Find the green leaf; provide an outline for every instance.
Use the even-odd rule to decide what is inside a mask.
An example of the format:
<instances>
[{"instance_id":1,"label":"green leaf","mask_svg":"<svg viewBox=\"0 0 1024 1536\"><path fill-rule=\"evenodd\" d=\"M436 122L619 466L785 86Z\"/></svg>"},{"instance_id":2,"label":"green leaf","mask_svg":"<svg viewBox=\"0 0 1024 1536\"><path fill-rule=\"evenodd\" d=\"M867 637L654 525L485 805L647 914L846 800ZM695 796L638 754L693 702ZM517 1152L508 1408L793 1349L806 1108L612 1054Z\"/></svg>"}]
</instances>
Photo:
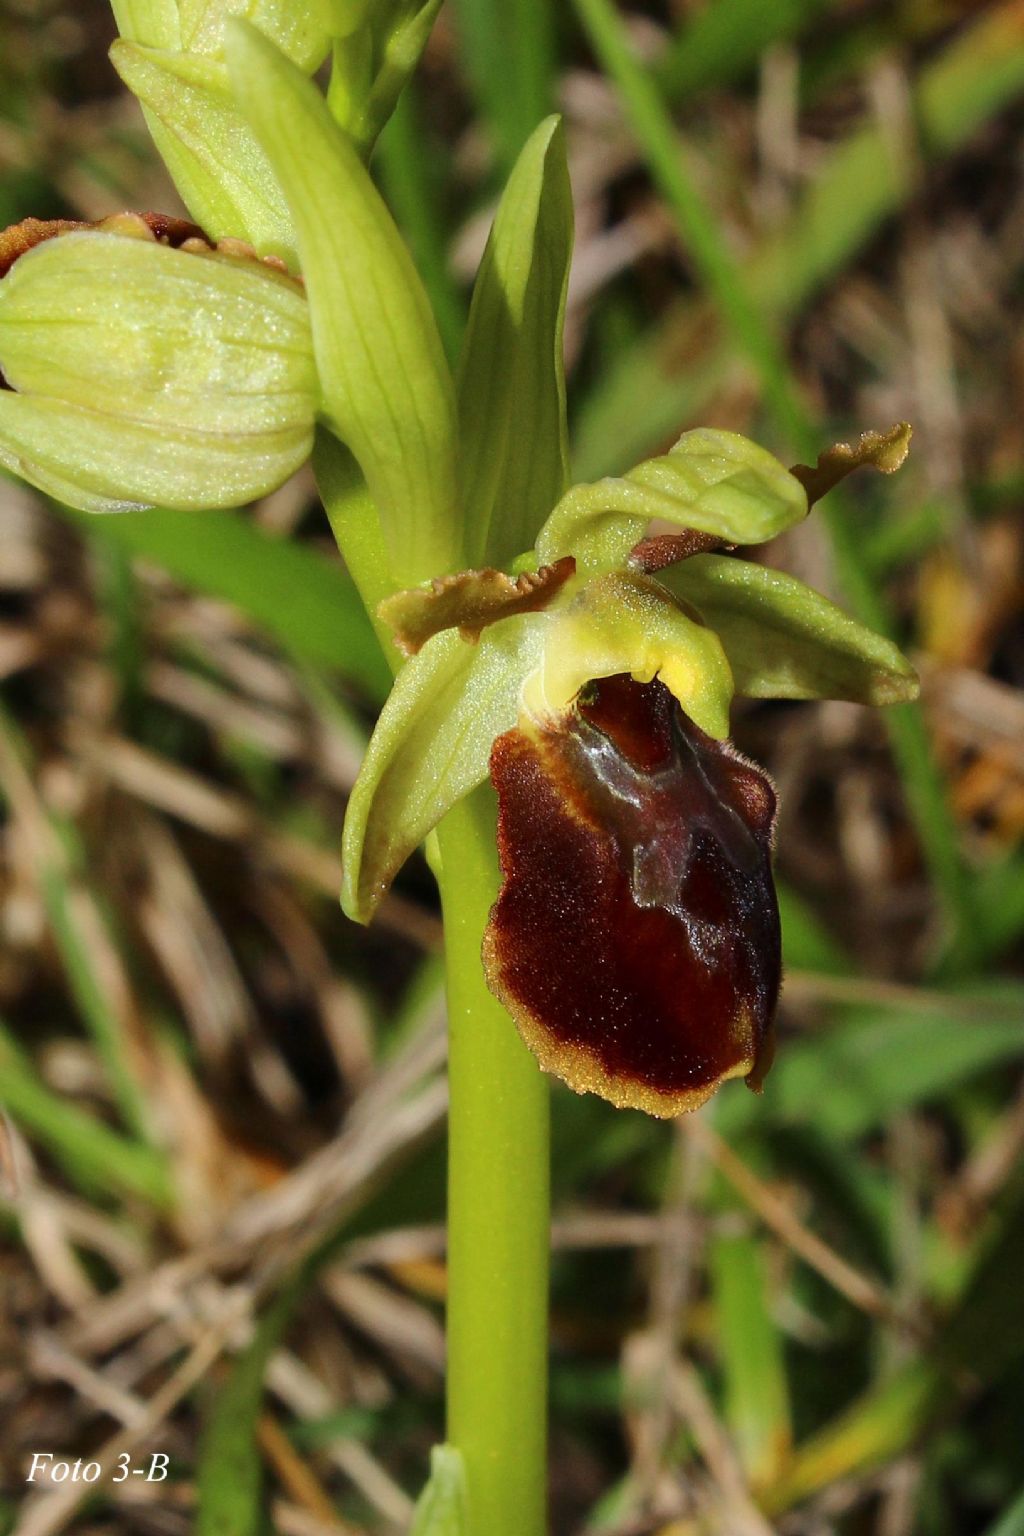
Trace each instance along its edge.
<instances>
[{"instance_id":1,"label":"green leaf","mask_svg":"<svg viewBox=\"0 0 1024 1536\"><path fill-rule=\"evenodd\" d=\"M342 904L348 916L366 923L401 866L450 808L487 777L492 741L517 722L522 679L538 665L545 627L543 616L529 615L507 619L487 630L475 646L449 630L435 636L401 670L374 732L348 805L344 831Z\"/></svg>"},{"instance_id":2,"label":"green leaf","mask_svg":"<svg viewBox=\"0 0 1024 1536\"><path fill-rule=\"evenodd\" d=\"M429 1481L418 1499L409 1536L468 1536L469 1528L467 1491L465 1473L461 1454L452 1446L440 1445L431 1450L431 1473Z\"/></svg>"},{"instance_id":3,"label":"green leaf","mask_svg":"<svg viewBox=\"0 0 1024 1536\"><path fill-rule=\"evenodd\" d=\"M327 421L355 454L380 513L396 585L409 585L454 569L460 540L454 389L427 296L392 219L353 146L336 125L318 91L274 46L246 24L235 22L228 29L227 54L237 98L286 193L293 216L312 317L314 345Z\"/></svg>"},{"instance_id":4,"label":"green leaf","mask_svg":"<svg viewBox=\"0 0 1024 1536\"><path fill-rule=\"evenodd\" d=\"M239 514L228 512L176 513L156 508L98 520L65 509L63 513L93 539L99 539L163 567L171 576L198 591L229 601L266 629L301 663L329 667L361 687L374 702L385 697L391 677L368 619L348 575L337 560L328 559L315 550L268 532Z\"/></svg>"},{"instance_id":5,"label":"green leaf","mask_svg":"<svg viewBox=\"0 0 1024 1536\"><path fill-rule=\"evenodd\" d=\"M573 209L561 122L553 116L540 125L524 148L506 187L476 280L458 380L469 563L504 566L533 544L543 521L565 489L569 474L563 350L563 322L573 235Z\"/></svg>"},{"instance_id":6,"label":"green leaf","mask_svg":"<svg viewBox=\"0 0 1024 1536\"><path fill-rule=\"evenodd\" d=\"M566 554L575 554L579 567L606 568L622 564L653 518L665 520L682 528L708 533L730 544L756 544L772 538L807 515L807 499L803 487L770 453L736 433L706 428L686 432L667 455L642 462L625 476L574 487L561 499L541 531L536 547L539 560L547 564Z\"/></svg>"},{"instance_id":7,"label":"green leaf","mask_svg":"<svg viewBox=\"0 0 1024 1536\"><path fill-rule=\"evenodd\" d=\"M718 633L733 671L737 692L753 697L836 698L877 705L904 701L918 696L917 676L896 646L850 617L834 604L792 576L751 562L709 555L697 555L659 574L669 589L695 607L708 625Z\"/></svg>"},{"instance_id":8,"label":"green leaf","mask_svg":"<svg viewBox=\"0 0 1024 1536\"><path fill-rule=\"evenodd\" d=\"M140 101L157 148L193 218L213 240L231 237L247 239L262 253L294 259L294 239L288 209L266 157L230 95L225 67L214 59L158 50L119 40L111 49L111 59L121 78Z\"/></svg>"}]
</instances>

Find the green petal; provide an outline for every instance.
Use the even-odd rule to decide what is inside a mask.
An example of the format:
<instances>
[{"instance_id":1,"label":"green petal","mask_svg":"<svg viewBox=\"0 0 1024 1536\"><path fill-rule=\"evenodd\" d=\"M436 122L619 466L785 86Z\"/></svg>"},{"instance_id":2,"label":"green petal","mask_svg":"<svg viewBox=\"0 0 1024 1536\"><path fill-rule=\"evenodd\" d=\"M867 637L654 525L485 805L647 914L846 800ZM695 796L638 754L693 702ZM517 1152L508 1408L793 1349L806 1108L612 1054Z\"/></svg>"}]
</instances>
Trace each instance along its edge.
<instances>
[{"instance_id":1,"label":"green petal","mask_svg":"<svg viewBox=\"0 0 1024 1536\"><path fill-rule=\"evenodd\" d=\"M752 697L835 698L876 705L906 701L917 697L919 680L908 662L891 642L856 622L826 598L785 573L741 560L701 554L663 573L660 579L695 608L720 637L734 675L738 692Z\"/></svg>"},{"instance_id":2,"label":"green petal","mask_svg":"<svg viewBox=\"0 0 1024 1536\"><path fill-rule=\"evenodd\" d=\"M684 434L667 455L643 462L625 476L573 487L556 506L537 540L537 556L545 564L571 552L581 568L609 569L622 564L651 521L659 518L681 527L709 533L730 544L757 544L772 538L807 515L807 497L799 481L768 452L738 434L703 427Z\"/></svg>"},{"instance_id":3,"label":"green petal","mask_svg":"<svg viewBox=\"0 0 1024 1536\"><path fill-rule=\"evenodd\" d=\"M523 677L538 665L546 621L543 615L508 619L486 631L475 646L449 630L435 636L402 669L377 724L349 802L344 831L342 904L348 916L366 923L404 862L452 806L487 777L492 742L517 721Z\"/></svg>"},{"instance_id":4,"label":"green petal","mask_svg":"<svg viewBox=\"0 0 1024 1536\"><path fill-rule=\"evenodd\" d=\"M110 58L121 77L142 104L152 136L182 198L193 217L214 240L230 237L245 238L263 254L273 253L294 261L294 240L288 208L264 154L230 94L225 67L214 59L158 50L123 41L114 43Z\"/></svg>"},{"instance_id":5,"label":"green petal","mask_svg":"<svg viewBox=\"0 0 1024 1536\"><path fill-rule=\"evenodd\" d=\"M573 236L573 210L561 123L553 116L540 125L524 148L507 184L476 280L458 381L470 563L504 566L533 545L542 522L564 490L569 477L563 353L563 320Z\"/></svg>"},{"instance_id":6,"label":"green petal","mask_svg":"<svg viewBox=\"0 0 1024 1536\"><path fill-rule=\"evenodd\" d=\"M257 31L237 21L228 28L226 51L237 98L287 195L293 217L312 318L315 350L327 421L354 453L380 512L396 585L409 585L455 568L459 536L454 389L430 305L406 247L355 149L336 125L316 88Z\"/></svg>"},{"instance_id":7,"label":"green petal","mask_svg":"<svg viewBox=\"0 0 1024 1536\"><path fill-rule=\"evenodd\" d=\"M523 705L539 720L562 715L582 688L593 679L628 673L641 683L657 678L674 694L684 711L707 734L721 740L728 735L733 680L723 647L715 633L687 617L659 583L645 576L611 573L589 581L563 610L552 614L540 667L528 680L523 691Z\"/></svg>"}]
</instances>

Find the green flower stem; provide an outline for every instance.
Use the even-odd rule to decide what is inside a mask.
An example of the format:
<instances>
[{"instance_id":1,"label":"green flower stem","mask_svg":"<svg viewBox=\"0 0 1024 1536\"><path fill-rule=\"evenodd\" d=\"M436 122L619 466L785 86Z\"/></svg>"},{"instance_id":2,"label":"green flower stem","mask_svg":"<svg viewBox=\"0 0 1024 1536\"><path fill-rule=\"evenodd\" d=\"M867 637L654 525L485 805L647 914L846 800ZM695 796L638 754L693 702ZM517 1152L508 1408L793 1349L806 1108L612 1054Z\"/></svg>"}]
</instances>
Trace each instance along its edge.
<instances>
[{"instance_id":1,"label":"green flower stem","mask_svg":"<svg viewBox=\"0 0 1024 1536\"><path fill-rule=\"evenodd\" d=\"M469 1488L471 1536L542 1536L546 1529L547 1311L550 1199L548 1085L505 1011L486 986L481 961L482 936L499 886L494 796L485 785L451 811L437 831L442 865L439 876L444 916L449 1022L448 1369L448 1441L463 1457ZM333 531L394 670L401 659L377 620L377 605L392 589L375 510L346 449L322 432L313 458L317 481Z\"/></svg>"},{"instance_id":2,"label":"green flower stem","mask_svg":"<svg viewBox=\"0 0 1024 1536\"><path fill-rule=\"evenodd\" d=\"M451 811L439 829L448 985L450 1082L448 1246L448 1439L462 1454L469 1482L470 1536L541 1536L546 1529L547 1309L549 1230L549 1094L546 1080L503 1009L486 987L480 958L483 933L498 888L494 796L486 785Z\"/></svg>"}]
</instances>

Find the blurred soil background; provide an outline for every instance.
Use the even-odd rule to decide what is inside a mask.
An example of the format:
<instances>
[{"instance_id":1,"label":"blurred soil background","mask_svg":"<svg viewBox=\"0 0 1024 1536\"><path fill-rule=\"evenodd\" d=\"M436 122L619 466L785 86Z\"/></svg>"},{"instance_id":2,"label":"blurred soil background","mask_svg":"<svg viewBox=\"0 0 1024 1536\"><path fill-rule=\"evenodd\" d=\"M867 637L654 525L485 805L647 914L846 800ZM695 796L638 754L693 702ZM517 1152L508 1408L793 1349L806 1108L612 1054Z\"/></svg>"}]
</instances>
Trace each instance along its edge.
<instances>
[{"instance_id":1,"label":"blurred soil background","mask_svg":"<svg viewBox=\"0 0 1024 1536\"><path fill-rule=\"evenodd\" d=\"M777 1063L760 1100L730 1084L708 1110L673 1127L556 1090L552 1499L555 1536L1013 1536L1024 1531L1024 845L1024 5L908 0L650 0L644 5L461 0L447 8L375 164L428 283L453 354L497 190L527 132L556 104L567 117L578 229L567 337L577 477L620 471L699 421L749 432L791 462L868 428L913 421L913 455L896 478L862 475L765 556L891 629L921 668L922 704L887 715L843 704L743 704L736 739L775 774L783 800L778 849L787 967ZM102 1536L394 1535L405 1530L430 1445L442 1436L444 1044L437 905L425 864L413 862L371 932L344 921L337 906L340 822L386 675L305 474L246 514L73 516L0 478L0 1532ZM99 0L0 0L0 220L178 206L106 55L113 24ZM153 1451L170 1456L168 1480L26 1488L34 1451L142 1466Z\"/></svg>"}]
</instances>

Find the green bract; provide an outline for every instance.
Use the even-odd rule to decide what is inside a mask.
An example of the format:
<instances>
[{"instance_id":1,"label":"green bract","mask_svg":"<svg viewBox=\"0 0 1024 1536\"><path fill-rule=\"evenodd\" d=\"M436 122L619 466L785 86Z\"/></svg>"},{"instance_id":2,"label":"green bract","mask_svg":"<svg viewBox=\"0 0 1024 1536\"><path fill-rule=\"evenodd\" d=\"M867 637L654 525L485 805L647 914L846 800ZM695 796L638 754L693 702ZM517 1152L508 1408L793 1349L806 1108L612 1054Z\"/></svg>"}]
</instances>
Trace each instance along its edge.
<instances>
[{"instance_id":1,"label":"green bract","mask_svg":"<svg viewBox=\"0 0 1024 1536\"><path fill-rule=\"evenodd\" d=\"M419 59L441 5L439 0L356 0L344 7L345 17L337 23L328 100L331 111L359 153L368 156L382 127L393 111L403 87Z\"/></svg>"},{"instance_id":2,"label":"green bract","mask_svg":"<svg viewBox=\"0 0 1024 1536\"><path fill-rule=\"evenodd\" d=\"M448 1444L433 1447L431 1454L431 1475L417 1502L409 1536L467 1536L469 1525L465 1471L462 1455Z\"/></svg>"},{"instance_id":3,"label":"green bract","mask_svg":"<svg viewBox=\"0 0 1024 1536\"><path fill-rule=\"evenodd\" d=\"M454 568L461 534L454 388L429 301L404 242L353 146L337 126L316 88L252 27L234 22L228 30L227 53L237 101L287 193L309 300L325 417L356 457L378 509L396 584L409 584Z\"/></svg>"},{"instance_id":4,"label":"green bract","mask_svg":"<svg viewBox=\"0 0 1024 1536\"><path fill-rule=\"evenodd\" d=\"M540 125L526 145L509 180L478 272L458 375L458 388L464 497L472 521L467 531L467 554L472 562L505 564L532 545L547 514L564 491L569 475L562 334L573 233L573 212L562 126L552 117Z\"/></svg>"},{"instance_id":5,"label":"green bract","mask_svg":"<svg viewBox=\"0 0 1024 1536\"><path fill-rule=\"evenodd\" d=\"M190 213L214 240L237 235L250 241L258 251L294 260L294 242L287 205L265 155L239 113L229 89L225 67L218 59L149 48L125 41L114 44L110 57L122 78L142 104L151 133Z\"/></svg>"},{"instance_id":6,"label":"green bract","mask_svg":"<svg viewBox=\"0 0 1024 1536\"><path fill-rule=\"evenodd\" d=\"M49 239L20 257L0 284L0 369L11 388L0 393L0 462L37 486L84 511L108 511L152 503L180 509L239 505L276 487L305 460L311 450L317 389L307 308L300 284L253 258L171 248L154 240L140 223L140 235L90 229Z\"/></svg>"}]
</instances>

